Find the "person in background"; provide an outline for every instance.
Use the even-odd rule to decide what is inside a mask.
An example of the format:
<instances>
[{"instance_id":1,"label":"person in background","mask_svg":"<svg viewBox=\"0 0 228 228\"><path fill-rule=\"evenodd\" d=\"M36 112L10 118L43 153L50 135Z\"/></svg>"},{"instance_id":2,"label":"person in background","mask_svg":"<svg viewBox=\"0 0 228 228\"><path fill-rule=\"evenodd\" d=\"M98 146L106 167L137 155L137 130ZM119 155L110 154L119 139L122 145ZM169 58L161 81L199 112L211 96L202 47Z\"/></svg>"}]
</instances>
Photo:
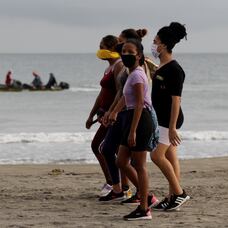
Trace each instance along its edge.
<instances>
[{"instance_id":1,"label":"person in background","mask_svg":"<svg viewBox=\"0 0 228 228\"><path fill-rule=\"evenodd\" d=\"M101 143L104 139L107 132L108 128L102 124L103 114L108 110L110 106L113 102L115 98L117 90L117 77L119 73L123 66L120 56L115 50L118 41L117 37L110 35L103 37L100 43L100 48L97 52L97 57L108 62L109 66L105 69L104 75L100 82L101 89L91 110L88 118L86 122L86 128L89 129L97 121L93 119L98 114L98 119L101 124L96 133L93 139L91 144L92 150L96 157L101 167L105 177L106 181L101 191L100 196L104 196L108 194L112 189L112 182L105 158L104 157L99 148Z\"/></svg>"},{"instance_id":2,"label":"person in background","mask_svg":"<svg viewBox=\"0 0 228 228\"><path fill-rule=\"evenodd\" d=\"M180 186L180 168L179 161L177 157L177 146L181 143L181 139L177 129L178 129L182 126L184 119L182 110L180 105L183 85L185 77L185 74L182 68L177 61L173 59L172 50L176 44L182 39L187 36L186 30L184 26L177 22L173 22L168 26L162 27L155 37L151 48L152 54L155 58L159 58L160 63L153 77L152 92L152 102L157 114L159 129L159 143L155 150L151 152L151 159L160 169L169 182L169 195L162 200L152 209L157 210L164 210L169 211L177 209L190 198Z\"/></svg>"},{"instance_id":3,"label":"person in background","mask_svg":"<svg viewBox=\"0 0 228 228\"><path fill-rule=\"evenodd\" d=\"M22 89L22 85L21 81L13 79L12 76L13 73L12 70L9 70L6 75L5 81L5 85L8 87L10 87L16 89Z\"/></svg>"},{"instance_id":4,"label":"person in background","mask_svg":"<svg viewBox=\"0 0 228 228\"><path fill-rule=\"evenodd\" d=\"M34 77L33 82L32 80L31 84L34 89L43 89L44 86L43 85L41 78L36 72L32 72L32 74Z\"/></svg>"},{"instance_id":5,"label":"person in background","mask_svg":"<svg viewBox=\"0 0 228 228\"><path fill-rule=\"evenodd\" d=\"M49 80L45 86L46 89L51 89L52 87L56 87L57 86L57 82L55 77L53 73L50 73L49 76Z\"/></svg>"},{"instance_id":6,"label":"person in background","mask_svg":"<svg viewBox=\"0 0 228 228\"><path fill-rule=\"evenodd\" d=\"M6 75L5 81L5 85L8 87L10 87L13 83L12 75L12 71L10 70L9 70Z\"/></svg>"}]
</instances>

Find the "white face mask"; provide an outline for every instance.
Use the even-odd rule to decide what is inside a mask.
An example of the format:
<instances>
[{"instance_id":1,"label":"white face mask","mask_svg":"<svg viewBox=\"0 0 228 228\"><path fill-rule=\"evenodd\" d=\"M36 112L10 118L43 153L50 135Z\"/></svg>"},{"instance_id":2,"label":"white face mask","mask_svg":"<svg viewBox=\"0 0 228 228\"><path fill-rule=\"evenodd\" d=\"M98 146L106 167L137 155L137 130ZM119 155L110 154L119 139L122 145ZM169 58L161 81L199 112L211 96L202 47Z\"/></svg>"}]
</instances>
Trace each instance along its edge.
<instances>
[{"instance_id":1,"label":"white face mask","mask_svg":"<svg viewBox=\"0 0 228 228\"><path fill-rule=\"evenodd\" d=\"M159 57L160 53L157 51L158 45L154 44L152 44L151 47L151 51L152 55L155 59Z\"/></svg>"}]
</instances>

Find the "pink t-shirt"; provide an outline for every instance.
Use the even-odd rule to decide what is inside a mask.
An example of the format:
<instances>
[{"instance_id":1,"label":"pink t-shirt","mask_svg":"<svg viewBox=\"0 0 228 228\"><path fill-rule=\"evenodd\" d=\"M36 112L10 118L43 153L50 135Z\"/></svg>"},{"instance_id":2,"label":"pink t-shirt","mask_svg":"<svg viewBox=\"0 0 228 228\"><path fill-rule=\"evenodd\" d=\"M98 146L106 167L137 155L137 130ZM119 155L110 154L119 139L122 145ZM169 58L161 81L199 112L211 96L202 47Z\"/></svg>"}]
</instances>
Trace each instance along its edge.
<instances>
[{"instance_id":1,"label":"pink t-shirt","mask_svg":"<svg viewBox=\"0 0 228 228\"><path fill-rule=\"evenodd\" d=\"M152 105L150 93L149 88L148 79L143 68L141 67L137 67L134 71L130 73L123 89L123 93L125 100L125 104L126 102L127 109L134 109L136 105L136 100L134 88L133 88L135 84L139 83L143 84L144 90L144 95L143 93L144 99L144 107L149 107L149 109Z\"/></svg>"}]
</instances>

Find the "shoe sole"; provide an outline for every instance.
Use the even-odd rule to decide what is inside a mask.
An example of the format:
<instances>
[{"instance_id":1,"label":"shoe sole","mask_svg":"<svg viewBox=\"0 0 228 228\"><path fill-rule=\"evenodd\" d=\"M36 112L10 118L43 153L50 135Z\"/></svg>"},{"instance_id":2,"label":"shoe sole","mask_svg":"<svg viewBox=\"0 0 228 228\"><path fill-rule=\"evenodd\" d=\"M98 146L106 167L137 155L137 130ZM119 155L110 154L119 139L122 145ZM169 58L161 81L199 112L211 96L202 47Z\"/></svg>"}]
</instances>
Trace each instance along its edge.
<instances>
[{"instance_id":1,"label":"shoe sole","mask_svg":"<svg viewBox=\"0 0 228 228\"><path fill-rule=\"evenodd\" d=\"M140 205L140 202L136 203L122 203L121 201L121 205L129 205L136 206Z\"/></svg>"},{"instance_id":2,"label":"shoe sole","mask_svg":"<svg viewBox=\"0 0 228 228\"><path fill-rule=\"evenodd\" d=\"M182 201L183 202L174 208L169 209L165 209L165 211L173 211L178 210L180 206L181 206L190 199L190 196L188 196Z\"/></svg>"},{"instance_id":3,"label":"shoe sole","mask_svg":"<svg viewBox=\"0 0 228 228\"><path fill-rule=\"evenodd\" d=\"M121 198L117 198L106 201L100 201L98 202L104 203L108 203L117 202L121 201L125 199L124 197L119 197Z\"/></svg>"},{"instance_id":4,"label":"shoe sole","mask_svg":"<svg viewBox=\"0 0 228 228\"><path fill-rule=\"evenodd\" d=\"M129 221L143 220L151 220L152 218L152 216L144 216L146 217L132 218L124 218L124 220Z\"/></svg>"},{"instance_id":5,"label":"shoe sole","mask_svg":"<svg viewBox=\"0 0 228 228\"><path fill-rule=\"evenodd\" d=\"M165 209L159 209L151 208L152 211L169 211ZM180 211L180 210L179 206L178 208L172 210L179 211Z\"/></svg>"}]
</instances>

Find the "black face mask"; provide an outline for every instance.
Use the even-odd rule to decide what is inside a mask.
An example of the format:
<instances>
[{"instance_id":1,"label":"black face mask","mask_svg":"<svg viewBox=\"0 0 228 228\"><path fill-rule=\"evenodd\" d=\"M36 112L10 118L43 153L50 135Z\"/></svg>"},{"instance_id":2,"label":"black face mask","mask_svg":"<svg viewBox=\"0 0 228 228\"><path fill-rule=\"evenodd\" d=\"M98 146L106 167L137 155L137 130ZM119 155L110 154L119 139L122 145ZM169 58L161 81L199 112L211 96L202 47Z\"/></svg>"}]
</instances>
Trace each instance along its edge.
<instances>
[{"instance_id":1,"label":"black face mask","mask_svg":"<svg viewBox=\"0 0 228 228\"><path fill-rule=\"evenodd\" d=\"M128 68L130 68L134 66L136 61L136 56L131 54L126 54L128 55L121 55L121 58L124 65Z\"/></svg>"}]
</instances>

